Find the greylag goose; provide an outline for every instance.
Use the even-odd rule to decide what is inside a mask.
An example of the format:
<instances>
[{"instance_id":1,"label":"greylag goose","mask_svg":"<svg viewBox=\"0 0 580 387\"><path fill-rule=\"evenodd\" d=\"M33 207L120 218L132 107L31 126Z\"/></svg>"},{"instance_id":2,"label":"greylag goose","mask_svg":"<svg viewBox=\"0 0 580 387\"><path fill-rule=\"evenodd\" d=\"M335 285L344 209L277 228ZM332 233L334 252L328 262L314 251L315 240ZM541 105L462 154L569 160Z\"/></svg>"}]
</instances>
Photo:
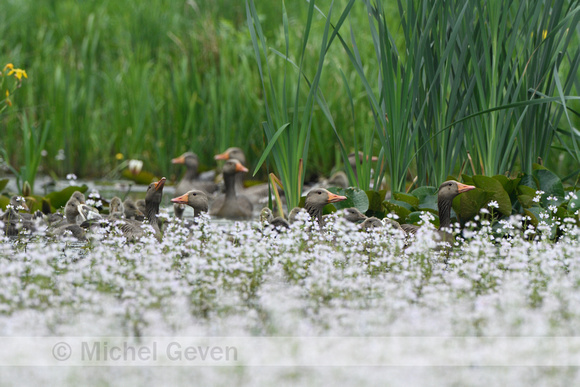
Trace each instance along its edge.
<instances>
[{"instance_id":1,"label":"greylag goose","mask_svg":"<svg viewBox=\"0 0 580 387\"><path fill-rule=\"evenodd\" d=\"M210 215L234 220L245 219L249 219L252 217L253 205L247 197L236 194L236 184L235 180L237 174L248 172L248 169L241 164L237 159L231 159L226 161L222 171L224 179L225 189L225 195L215 200L210 211Z\"/></svg>"},{"instance_id":2,"label":"greylag goose","mask_svg":"<svg viewBox=\"0 0 580 387\"><path fill-rule=\"evenodd\" d=\"M235 147L231 147L227 149L222 153L214 156L215 160L224 160L235 159L239 161L245 166L246 164L246 158L244 153L241 148Z\"/></svg>"},{"instance_id":3,"label":"greylag goose","mask_svg":"<svg viewBox=\"0 0 580 387\"><path fill-rule=\"evenodd\" d=\"M135 202L137 208L141 213L145 215L147 211L146 209L145 200L146 199L140 199Z\"/></svg>"},{"instance_id":4,"label":"greylag goose","mask_svg":"<svg viewBox=\"0 0 580 387\"><path fill-rule=\"evenodd\" d=\"M246 164L246 160L244 152L240 148L236 147L232 147L227 149L222 153L215 155L214 158L216 160L238 160L245 168ZM237 192L240 193L245 189L243 182L245 176L240 174L235 177L235 187ZM224 177L224 185L225 183L225 175Z\"/></svg>"},{"instance_id":5,"label":"greylag goose","mask_svg":"<svg viewBox=\"0 0 580 387\"><path fill-rule=\"evenodd\" d=\"M10 198L10 202L9 203L17 212L24 211L30 211L30 210L26 203L26 199L24 197L15 195Z\"/></svg>"},{"instance_id":6,"label":"greylag goose","mask_svg":"<svg viewBox=\"0 0 580 387\"><path fill-rule=\"evenodd\" d=\"M145 201L146 211L146 223L150 224L153 229L155 237L159 240L161 240L162 236L159 226L157 216L163 193L163 188L166 180L165 176L157 182L151 183L148 187L144 201ZM146 235L146 230L142 227L144 223L129 219L121 219L113 221L118 227L118 228L129 241L135 241ZM87 221L82 224L88 228L93 224L89 221Z\"/></svg>"},{"instance_id":7,"label":"greylag goose","mask_svg":"<svg viewBox=\"0 0 580 387\"><path fill-rule=\"evenodd\" d=\"M236 175L236 189L238 193L242 193L254 204L260 203L264 204L270 193L270 189L267 183L253 185L249 187L245 187L243 182L244 180L244 175ZM244 166L246 166L246 158L244 152L239 147L231 147L224 152L215 156L215 160L227 160L234 159L239 161ZM284 201L283 192L276 187L276 188Z\"/></svg>"},{"instance_id":8,"label":"greylag goose","mask_svg":"<svg viewBox=\"0 0 580 387\"><path fill-rule=\"evenodd\" d=\"M210 195L217 191L217 185L211 181L200 181L198 178L198 169L199 163L198 156L192 152L187 152L177 158L172 159L172 164L181 164L186 166L186 172L183 178L177 185L175 189L175 195L181 196L192 190L199 190L203 191L208 195ZM180 218L183 216L183 212L185 208L183 204L174 204L174 212L176 217Z\"/></svg>"},{"instance_id":9,"label":"greylag goose","mask_svg":"<svg viewBox=\"0 0 580 387\"><path fill-rule=\"evenodd\" d=\"M353 223L357 223L362 222L367 219L366 215L362 214L358 209L354 207L349 207L351 208L347 208L342 211L345 220L346 220Z\"/></svg>"},{"instance_id":10,"label":"greylag goose","mask_svg":"<svg viewBox=\"0 0 580 387\"><path fill-rule=\"evenodd\" d=\"M86 240L85 231L77 223L77 218L80 214L80 210L81 204L78 200L73 194L67 202L64 209L65 217L61 222L51 225L47 231L47 235L52 236L63 236L67 231L71 232L73 236L80 240Z\"/></svg>"},{"instance_id":11,"label":"greylag goose","mask_svg":"<svg viewBox=\"0 0 580 387\"><path fill-rule=\"evenodd\" d=\"M439 226L438 233L440 241L449 242L455 238L450 232L446 231L451 226L451 211L453 199L458 195L476 188L475 186L467 185L455 181L451 180L441 184L438 191L438 200ZM407 234L415 234L419 228L419 226L407 224L402 224L401 227Z\"/></svg>"},{"instance_id":12,"label":"greylag goose","mask_svg":"<svg viewBox=\"0 0 580 387\"><path fill-rule=\"evenodd\" d=\"M288 220L290 224L291 224L297 221L298 214L305 213L307 213L305 209L300 207L296 207L292 209L288 215Z\"/></svg>"},{"instance_id":13,"label":"greylag goose","mask_svg":"<svg viewBox=\"0 0 580 387\"><path fill-rule=\"evenodd\" d=\"M73 197L81 204L86 204L86 202L85 195L79 191L75 191L74 193L73 191L72 197Z\"/></svg>"},{"instance_id":14,"label":"greylag goose","mask_svg":"<svg viewBox=\"0 0 580 387\"><path fill-rule=\"evenodd\" d=\"M33 224L29 221L25 221L13 206L8 206L5 211L0 218L0 223L4 232L6 236L18 236L22 229L27 229L31 231L33 230Z\"/></svg>"},{"instance_id":15,"label":"greylag goose","mask_svg":"<svg viewBox=\"0 0 580 387\"><path fill-rule=\"evenodd\" d=\"M155 237L159 240L161 240L162 236L159 226L157 216L159 212L159 207L162 200L163 190L166 180L164 176L157 182L151 183L148 187L145 199L145 210L146 220L153 228ZM135 240L146 234L144 229L140 226L142 225L135 222L129 222L125 221L120 228L121 230L129 240Z\"/></svg>"},{"instance_id":16,"label":"greylag goose","mask_svg":"<svg viewBox=\"0 0 580 387\"><path fill-rule=\"evenodd\" d=\"M401 225L397 222L390 219L386 218L382 220L375 217L368 217L360 212L357 208L352 207L344 210L344 219L354 223L360 223L359 226L361 230L367 231L373 228L383 227L387 224L391 225L394 228L402 231Z\"/></svg>"},{"instance_id":17,"label":"greylag goose","mask_svg":"<svg viewBox=\"0 0 580 387\"><path fill-rule=\"evenodd\" d=\"M187 205L193 208L194 212L194 217L198 217L201 212L207 212L209 207L207 194L201 190L190 190L190 191L178 197L171 199L171 202L179 204Z\"/></svg>"},{"instance_id":18,"label":"greylag goose","mask_svg":"<svg viewBox=\"0 0 580 387\"><path fill-rule=\"evenodd\" d=\"M304 209L307 211L313 221L316 221L322 227L323 223L322 218L322 210L326 204L338 202L346 199L348 197L334 194L323 188L317 188L308 192L306 197Z\"/></svg>"},{"instance_id":19,"label":"greylag goose","mask_svg":"<svg viewBox=\"0 0 580 387\"><path fill-rule=\"evenodd\" d=\"M267 206L261 210L260 216L260 220L263 225L268 225L272 227L277 230L286 229L290 227L290 223L286 220L280 216L274 217L272 212Z\"/></svg>"},{"instance_id":20,"label":"greylag goose","mask_svg":"<svg viewBox=\"0 0 580 387\"><path fill-rule=\"evenodd\" d=\"M124 215L125 212L123 203L120 198L115 196L110 200L109 205L109 214L108 218L111 219L121 219L125 216Z\"/></svg>"},{"instance_id":21,"label":"greylag goose","mask_svg":"<svg viewBox=\"0 0 580 387\"><path fill-rule=\"evenodd\" d=\"M124 210L124 215L126 219L132 219L140 221L144 221L144 213L137 208L137 206L133 200L129 198L128 198L123 202Z\"/></svg>"},{"instance_id":22,"label":"greylag goose","mask_svg":"<svg viewBox=\"0 0 580 387\"><path fill-rule=\"evenodd\" d=\"M123 207L125 210L125 219L133 219L137 220L141 222L145 219L145 215L138 209L136 204L135 203L132 198L127 198L123 203Z\"/></svg>"}]
</instances>

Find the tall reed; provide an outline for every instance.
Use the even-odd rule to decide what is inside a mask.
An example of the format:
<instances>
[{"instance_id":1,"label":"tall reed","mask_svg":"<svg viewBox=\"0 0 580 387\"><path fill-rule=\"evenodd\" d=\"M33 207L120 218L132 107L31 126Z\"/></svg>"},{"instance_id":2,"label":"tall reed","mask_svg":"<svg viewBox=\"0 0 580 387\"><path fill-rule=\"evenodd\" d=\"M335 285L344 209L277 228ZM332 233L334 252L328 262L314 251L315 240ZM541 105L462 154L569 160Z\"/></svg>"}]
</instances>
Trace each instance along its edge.
<instances>
[{"instance_id":1,"label":"tall reed","mask_svg":"<svg viewBox=\"0 0 580 387\"><path fill-rule=\"evenodd\" d=\"M324 99L318 89L326 54L334 36L329 36L331 16L334 2L331 2L320 45L316 71L311 81L305 73L306 51L312 26L315 9L315 1L309 1L307 18L301 41L299 42L300 52L296 62L290 56L289 21L284 0L283 3L282 19L285 40L284 53L272 49L273 53L284 60L282 85L277 84L269 63L270 57L258 13L253 0L246 1L249 28L262 84L265 106L266 120L263 125L268 144L256 167L256 173L268 155L271 155L277 172L284 188L288 209L297 206L300 200L304 178L303 166L307 165L314 106L316 102L331 121L332 118ZM339 29L354 1L351 2L343 12L335 31ZM306 100L302 99L303 87L307 87Z\"/></svg>"},{"instance_id":2,"label":"tall reed","mask_svg":"<svg viewBox=\"0 0 580 387\"><path fill-rule=\"evenodd\" d=\"M559 100L563 105L569 100L578 66L578 46L571 46L571 28L578 23L578 2L564 0L531 5L527 2L510 3L479 1L399 1L399 17L404 39L399 48L382 3L364 0L369 16L368 24L374 47L379 74L377 83L369 77L368 65L358 52L357 33L351 30L350 40L341 37L342 45L363 83L375 121L375 131L384 153L393 191L403 191L410 166L415 166L419 184L437 185L450 175L459 171L459 165L465 162L467 152L471 152L476 162L474 173L497 174L513 168L518 156L524 171L531 171L531 162L538 157L546 158L555 133L555 123L566 110L554 109L552 103ZM559 72L565 59L569 63L564 85L559 87ZM378 168L375 178L377 184L382 177L382 171Z\"/></svg>"}]
</instances>

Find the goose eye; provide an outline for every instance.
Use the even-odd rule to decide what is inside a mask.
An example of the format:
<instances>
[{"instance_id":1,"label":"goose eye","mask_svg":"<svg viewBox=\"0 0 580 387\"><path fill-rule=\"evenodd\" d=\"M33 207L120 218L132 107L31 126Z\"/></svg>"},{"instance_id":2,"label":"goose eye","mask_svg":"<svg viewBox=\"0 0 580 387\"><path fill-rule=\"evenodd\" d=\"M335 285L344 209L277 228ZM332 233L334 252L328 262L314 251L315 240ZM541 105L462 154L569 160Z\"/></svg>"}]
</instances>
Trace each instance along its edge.
<instances>
[{"instance_id":1,"label":"goose eye","mask_svg":"<svg viewBox=\"0 0 580 387\"><path fill-rule=\"evenodd\" d=\"M320 191L316 192L320 195L323 193Z\"/></svg>"}]
</instances>

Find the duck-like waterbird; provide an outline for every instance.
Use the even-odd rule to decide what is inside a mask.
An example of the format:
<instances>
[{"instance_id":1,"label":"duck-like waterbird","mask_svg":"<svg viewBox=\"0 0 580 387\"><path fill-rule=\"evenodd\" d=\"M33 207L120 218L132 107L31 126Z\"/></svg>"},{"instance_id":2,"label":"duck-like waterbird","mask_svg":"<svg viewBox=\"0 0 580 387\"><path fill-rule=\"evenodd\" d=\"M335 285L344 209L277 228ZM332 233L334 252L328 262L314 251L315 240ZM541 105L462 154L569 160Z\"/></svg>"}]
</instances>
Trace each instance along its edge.
<instances>
[{"instance_id":1,"label":"duck-like waterbird","mask_svg":"<svg viewBox=\"0 0 580 387\"><path fill-rule=\"evenodd\" d=\"M313 220L317 222L321 228L323 224L322 217L322 211L325 205L331 203L342 201L347 199L348 197L334 194L323 188L317 188L308 192L306 197L304 209L305 209Z\"/></svg>"},{"instance_id":2,"label":"duck-like waterbird","mask_svg":"<svg viewBox=\"0 0 580 387\"><path fill-rule=\"evenodd\" d=\"M152 226L155 236L159 241L163 237L158 222L157 215L159 212L159 207L162 200L163 190L166 178L162 177L158 182L154 182L149 185L146 193L145 202L145 210L146 222ZM145 230L142 227L143 223L127 219L120 220L119 229L127 238L129 240L133 241L137 240L146 234Z\"/></svg>"},{"instance_id":3,"label":"duck-like waterbird","mask_svg":"<svg viewBox=\"0 0 580 387\"><path fill-rule=\"evenodd\" d=\"M451 211L453 199L458 195L476 188L477 187L464 184L451 180L450 181L446 181L440 185L438 192L438 199L439 227L438 232L441 241L449 242L453 240L454 236L449 232L445 230L449 228L451 224ZM419 226L406 224L402 224L401 227L407 234L415 234L419 228Z\"/></svg>"},{"instance_id":4,"label":"duck-like waterbird","mask_svg":"<svg viewBox=\"0 0 580 387\"><path fill-rule=\"evenodd\" d=\"M235 159L230 159L225 162L222 172L224 177L225 191L225 196L220 197L215 200L210 211L210 215L222 218L237 220L246 220L252 218L253 205L246 196L237 194L236 189L236 175L248 172L248 169L241 164L241 162Z\"/></svg>"},{"instance_id":5,"label":"duck-like waterbird","mask_svg":"<svg viewBox=\"0 0 580 387\"><path fill-rule=\"evenodd\" d=\"M191 190L186 193L178 197L171 199L171 202L178 204L187 205L193 208L194 212L194 217L198 217L202 212L207 212L209 207L207 194L200 190Z\"/></svg>"},{"instance_id":6,"label":"duck-like waterbird","mask_svg":"<svg viewBox=\"0 0 580 387\"><path fill-rule=\"evenodd\" d=\"M198 178L198 174L199 160L197 155L192 152L187 152L176 158L172 159L172 164L181 164L186 166L186 173L177 185L175 189L175 195L181 196L192 190L199 190L203 191L208 195L210 195L217 191L217 185L211 181L200 181ZM184 206L183 204L174 204L174 212L176 217L180 218L183 216Z\"/></svg>"}]
</instances>

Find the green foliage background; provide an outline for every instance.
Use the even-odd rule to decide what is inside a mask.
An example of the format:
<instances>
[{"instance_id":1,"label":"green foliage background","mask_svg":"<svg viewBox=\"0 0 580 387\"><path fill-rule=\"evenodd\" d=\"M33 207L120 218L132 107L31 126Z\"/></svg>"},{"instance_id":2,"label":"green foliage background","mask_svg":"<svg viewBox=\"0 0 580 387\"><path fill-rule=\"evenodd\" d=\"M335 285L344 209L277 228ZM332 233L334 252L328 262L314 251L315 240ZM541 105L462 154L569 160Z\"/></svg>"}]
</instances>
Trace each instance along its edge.
<instances>
[{"instance_id":1,"label":"green foliage background","mask_svg":"<svg viewBox=\"0 0 580 387\"><path fill-rule=\"evenodd\" d=\"M11 166L25 164L22 116L26 116L28 129L41 131L49 123L50 130L45 146L47 154L40 163L43 172L54 172L61 177L71 172L83 177L100 177L117 165L116 154L145 160L145 169L168 176L179 171L170 164L171 158L188 150L198 153L204 168L214 167L213 155L230 146L240 146L246 151L251 170L266 146L262 124L265 119L261 85L248 28L244 1L196 1L152 0L145 2L122 0L87 1L71 0L4 0L0 6L0 65L10 62L28 72L29 78L13 99L15 108L7 110L0 118L0 147L5 149ZM364 88L342 47L336 43L329 48L320 85L340 136L349 152L357 144L365 143L365 130L375 126ZM315 110L306 175L307 179L318 173L329 174L336 164L341 164L341 154L334 132L321 112ZM357 45L368 79L376 79L378 70L371 65L375 54L368 28L368 11L358 3L350 12L348 26L357 32ZM259 2L258 9L269 46L282 51L284 44L281 1ZM286 2L289 19L290 57L298 57L308 5L306 1ZM305 58L305 73L315 73L325 19L320 13L316 13ZM397 17L398 7L395 1L383 6L394 41L399 46L405 41ZM560 174L572 173L576 166L563 152L556 152L546 164ZM269 63L274 74L279 68L280 78L273 81L282 90L283 59ZM54 159L60 149L64 150L65 160ZM347 1L335 1L335 9L341 9ZM376 142L373 151L377 154L381 146Z\"/></svg>"}]
</instances>

